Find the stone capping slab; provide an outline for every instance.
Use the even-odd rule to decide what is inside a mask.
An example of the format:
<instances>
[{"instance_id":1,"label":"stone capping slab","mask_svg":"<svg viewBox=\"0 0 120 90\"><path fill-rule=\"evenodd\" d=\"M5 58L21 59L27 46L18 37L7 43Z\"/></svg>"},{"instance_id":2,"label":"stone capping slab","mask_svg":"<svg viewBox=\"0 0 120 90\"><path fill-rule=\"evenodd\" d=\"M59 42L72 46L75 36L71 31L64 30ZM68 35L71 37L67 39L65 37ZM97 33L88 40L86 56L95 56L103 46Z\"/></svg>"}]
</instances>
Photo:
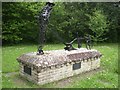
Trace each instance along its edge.
<instances>
[{"instance_id":1,"label":"stone capping slab","mask_svg":"<svg viewBox=\"0 0 120 90\"><path fill-rule=\"evenodd\" d=\"M17 61L23 64L27 64L26 65L35 67L37 70L40 69L50 67L50 68L52 67L56 67L64 65L67 65L69 63L81 61L92 59L99 58L103 55L101 53L94 49L90 50L84 49L86 48L82 48L80 49L70 51L60 50L55 50L47 51L43 52L46 54L40 55L36 55L36 52L32 52L30 53L24 54L17 58Z\"/></svg>"}]
</instances>

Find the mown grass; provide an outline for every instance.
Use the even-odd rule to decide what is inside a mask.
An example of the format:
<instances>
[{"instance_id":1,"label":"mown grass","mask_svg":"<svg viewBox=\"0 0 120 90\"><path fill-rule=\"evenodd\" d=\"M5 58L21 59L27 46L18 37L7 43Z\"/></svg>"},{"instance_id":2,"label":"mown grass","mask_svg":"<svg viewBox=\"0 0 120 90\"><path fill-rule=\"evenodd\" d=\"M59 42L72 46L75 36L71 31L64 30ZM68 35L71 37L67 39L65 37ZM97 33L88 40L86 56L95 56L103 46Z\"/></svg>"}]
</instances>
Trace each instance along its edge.
<instances>
[{"instance_id":1,"label":"mown grass","mask_svg":"<svg viewBox=\"0 0 120 90\"><path fill-rule=\"evenodd\" d=\"M2 60L3 58L2 63L2 71L3 73L12 72L18 71L18 61L17 63L16 58L23 54L24 53L32 52L36 52L37 50L37 45L33 45L35 44L31 45L27 44L28 45L22 45L10 46L6 46L2 48ZM64 48L64 45L60 44L61 45L57 44L52 45L54 44L48 44L50 45L46 45L44 48L44 50L49 50L62 49L63 46Z\"/></svg>"},{"instance_id":2,"label":"mown grass","mask_svg":"<svg viewBox=\"0 0 120 90\"><path fill-rule=\"evenodd\" d=\"M63 87L68 88L114 88L118 87L118 45L116 44L98 44L100 45L95 45L93 48L98 50L99 51L103 54L101 61L101 65L102 71L99 72L89 76L85 77L82 78L84 79L75 78L77 77L72 77L72 81L69 83L64 85ZM18 45L14 46L3 46L2 51L3 49L2 56L3 60L2 61L2 75L3 73L2 82L2 87L5 88L39 88L37 87L52 88L57 87L57 86L62 88L62 86L58 84L60 81L48 84L42 85L44 86L39 86L32 83L33 82L28 82L28 81L20 77L18 73L18 61L17 63L16 58L20 56L21 54L31 52L35 52L37 47L36 45ZM63 49L64 45L60 44L49 44L44 47L45 50L50 50ZM17 72L17 74L9 75L6 74L12 72ZM79 77L81 76L80 74ZM76 47L76 44L75 45Z\"/></svg>"}]
</instances>

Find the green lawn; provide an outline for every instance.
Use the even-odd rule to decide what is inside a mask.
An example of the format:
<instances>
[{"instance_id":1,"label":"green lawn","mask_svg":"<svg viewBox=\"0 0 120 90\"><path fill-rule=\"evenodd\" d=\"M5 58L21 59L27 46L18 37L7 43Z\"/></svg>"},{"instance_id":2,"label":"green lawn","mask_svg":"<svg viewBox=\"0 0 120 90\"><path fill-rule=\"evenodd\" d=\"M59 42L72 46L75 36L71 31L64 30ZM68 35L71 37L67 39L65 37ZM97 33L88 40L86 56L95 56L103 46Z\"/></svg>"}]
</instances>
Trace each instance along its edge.
<instances>
[{"instance_id":1,"label":"green lawn","mask_svg":"<svg viewBox=\"0 0 120 90\"><path fill-rule=\"evenodd\" d=\"M20 56L21 54L31 52L35 52L37 47L37 45L25 45L7 46L3 46L2 51L2 87L5 88L39 88L37 87L52 88L60 87L69 88L114 88L118 87L118 44L98 44L100 45L95 45L94 48L95 49L99 50L103 55L101 61L101 70L99 71L94 72L94 74L93 74L89 72L87 76L86 72L85 75L83 74L71 77L72 78L65 79L55 82L41 86L36 85L31 82L29 82L25 79L20 77L18 71L18 63L16 60L16 58ZM64 45L60 44L49 44L44 47L44 50L48 50L63 49ZM76 44L75 45L76 47ZM80 78L81 77L83 78Z\"/></svg>"}]
</instances>

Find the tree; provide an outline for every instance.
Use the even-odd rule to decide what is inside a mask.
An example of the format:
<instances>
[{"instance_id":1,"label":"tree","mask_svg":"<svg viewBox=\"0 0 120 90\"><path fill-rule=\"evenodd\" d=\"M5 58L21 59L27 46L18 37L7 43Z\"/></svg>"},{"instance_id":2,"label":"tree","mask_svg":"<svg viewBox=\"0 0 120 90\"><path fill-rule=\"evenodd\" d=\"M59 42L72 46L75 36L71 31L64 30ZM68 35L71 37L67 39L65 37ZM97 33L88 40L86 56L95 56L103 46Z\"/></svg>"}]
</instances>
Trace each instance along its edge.
<instances>
[{"instance_id":1,"label":"tree","mask_svg":"<svg viewBox=\"0 0 120 90\"><path fill-rule=\"evenodd\" d=\"M102 37L105 35L107 35L105 34L109 31L108 26L107 17L103 14L102 10L95 9L95 10L92 15L88 15L90 19L89 23L88 24L90 29L91 29L93 33L92 37L94 39L92 40L96 42L99 41L103 41L107 39Z\"/></svg>"},{"instance_id":2,"label":"tree","mask_svg":"<svg viewBox=\"0 0 120 90\"><path fill-rule=\"evenodd\" d=\"M2 36L3 44L6 43L16 43L22 40L27 40L31 41L36 42L38 35L38 27L37 23L36 19L37 20L34 16L38 14L38 13L41 9L43 5L43 3L30 3L22 2L24 3L17 2L15 3L11 2L13 3L6 2L8 3L3 3L2 6L3 11L2 14L3 22L2 20L3 27Z\"/></svg>"},{"instance_id":3,"label":"tree","mask_svg":"<svg viewBox=\"0 0 120 90\"><path fill-rule=\"evenodd\" d=\"M52 11L50 16L49 21L46 32L46 38L47 42L45 43L61 42L62 40L66 42L68 42L72 40L72 39L76 37L76 32L79 32L79 36L83 36L82 37L86 34L90 34L93 37L94 41L104 41L107 37L109 42L117 41L116 38L118 36L116 36L120 26L119 27L120 9L113 6L114 3L96 3L92 2L90 3L84 2L86 3L76 2L55 2L55 5ZM31 3L27 2L17 3L19 2L14 3L6 2L7 3L2 3L2 30L2 36L3 44L6 43L16 43L21 41L26 42L36 42L38 41L39 27L37 19L35 17L44 6L45 4L45 2L39 2Z\"/></svg>"}]
</instances>

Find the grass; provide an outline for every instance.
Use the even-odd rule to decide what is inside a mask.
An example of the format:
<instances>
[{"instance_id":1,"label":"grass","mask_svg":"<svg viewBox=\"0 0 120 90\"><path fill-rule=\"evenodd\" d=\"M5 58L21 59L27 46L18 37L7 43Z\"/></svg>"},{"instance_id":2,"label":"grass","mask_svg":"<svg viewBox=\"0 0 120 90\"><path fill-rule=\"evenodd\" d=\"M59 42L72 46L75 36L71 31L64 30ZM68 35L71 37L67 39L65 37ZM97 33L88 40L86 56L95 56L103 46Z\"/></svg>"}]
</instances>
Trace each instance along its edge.
<instances>
[{"instance_id":1,"label":"grass","mask_svg":"<svg viewBox=\"0 0 120 90\"><path fill-rule=\"evenodd\" d=\"M2 72L5 73L18 71L18 61L17 63L16 58L23 54L24 53L32 52L36 52L37 50L37 46L33 44L34 45L22 45L10 46L6 46L2 48L2 59L3 57L2 66ZM64 47L64 45L54 44L56 45L48 44L50 45L46 45L44 49L47 50L63 49L61 48Z\"/></svg>"},{"instance_id":2,"label":"grass","mask_svg":"<svg viewBox=\"0 0 120 90\"><path fill-rule=\"evenodd\" d=\"M99 51L103 54L103 56L101 60L101 66L102 70L93 74L89 75L89 72L87 77L83 74L84 75L79 75L69 78L70 80L70 82L68 82L68 79L64 79L60 81L55 82L43 85L41 86L40 84L39 86L30 82L25 79L20 77L18 73L18 63L16 60L16 58L20 56L21 54L31 52L35 52L37 47L37 46L33 44L31 45L23 45L7 46L3 46L2 51L2 87L5 88L36 88L40 87L45 88L54 88L58 87L71 88L117 88L118 86L118 44L103 44L95 45L93 48L98 50ZM63 49L64 45L60 44L49 44L44 47L44 50L50 50ZM10 73L13 72L13 74L12 75L8 74ZM75 45L76 47L76 44ZM81 77L83 78L80 78Z\"/></svg>"}]
</instances>

